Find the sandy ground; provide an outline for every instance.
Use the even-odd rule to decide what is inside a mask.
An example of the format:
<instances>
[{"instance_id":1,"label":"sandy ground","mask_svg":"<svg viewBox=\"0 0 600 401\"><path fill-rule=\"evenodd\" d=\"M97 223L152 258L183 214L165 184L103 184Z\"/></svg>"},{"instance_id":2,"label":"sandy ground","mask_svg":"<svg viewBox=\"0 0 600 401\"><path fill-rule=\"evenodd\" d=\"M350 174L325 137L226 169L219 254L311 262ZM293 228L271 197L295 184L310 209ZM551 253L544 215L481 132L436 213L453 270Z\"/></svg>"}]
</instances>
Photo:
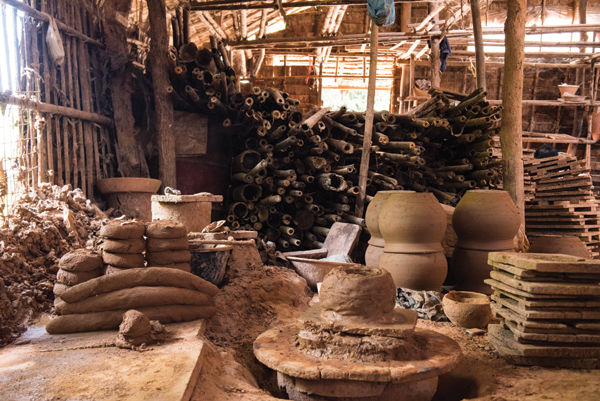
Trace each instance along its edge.
<instances>
[{"instance_id":1,"label":"sandy ground","mask_svg":"<svg viewBox=\"0 0 600 401\"><path fill-rule=\"evenodd\" d=\"M228 283L216 299L222 311L209 323L206 336L211 346L203 365L202 373L192 397L193 401L250 400L273 400L287 397L277 388L274 372L261 365L252 355L252 343L259 334L271 327L295 320L300 313L306 309L313 294L304 285L304 280L286 268L270 266L254 266L246 270L229 272ZM465 358L457 368L440 378L435 401L474 400L486 401L521 400L533 401L542 400L566 400L589 401L600 400L600 370L575 370L512 366L503 360L488 342L486 334L474 337L450 323L441 323L419 320L418 326L445 334L454 339L461 345Z\"/></svg>"}]
</instances>

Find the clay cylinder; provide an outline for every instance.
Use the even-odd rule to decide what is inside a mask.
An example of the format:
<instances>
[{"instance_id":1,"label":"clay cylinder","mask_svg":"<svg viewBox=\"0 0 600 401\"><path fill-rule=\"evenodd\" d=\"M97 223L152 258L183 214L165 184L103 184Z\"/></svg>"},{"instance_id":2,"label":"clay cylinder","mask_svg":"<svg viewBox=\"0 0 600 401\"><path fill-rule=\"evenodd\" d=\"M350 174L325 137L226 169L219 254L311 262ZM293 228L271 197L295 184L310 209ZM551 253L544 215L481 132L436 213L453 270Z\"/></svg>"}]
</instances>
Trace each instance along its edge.
<instances>
[{"instance_id":1,"label":"clay cylinder","mask_svg":"<svg viewBox=\"0 0 600 401\"><path fill-rule=\"evenodd\" d=\"M382 209L379 216L379 229L385 241L384 253L425 253L444 252L441 243L444 236L447 221L444 210L432 193L419 193L407 191L397 191L389 196Z\"/></svg>"},{"instance_id":2,"label":"clay cylinder","mask_svg":"<svg viewBox=\"0 0 600 401\"><path fill-rule=\"evenodd\" d=\"M497 190L469 190L462 198L455 209L452 222L458 238L456 246L468 249L492 251L496 251L513 248L513 240L517 233L520 225L517 209L508 192Z\"/></svg>"},{"instance_id":3,"label":"clay cylinder","mask_svg":"<svg viewBox=\"0 0 600 401\"><path fill-rule=\"evenodd\" d=\"M493 292L490 286L484 283L484 279L489 279L492 268L488 263L488 255L490 251L486 250L480 250L466 249L457 246L454 250L451 260L451 268L456 278L457 283L454 289L461 291L468 291L477 292L490 295ZM512 245L510 249L494 250L494 252L498 251L503 252L513 252Z\"/></svg>"},{"instance_id":4,"label":"clay cylinder","mask_svg":"<svg viewBox=\"0 0 600 401\"><path fill-rule=\"evenodd\" d=\"M380 267L390 272L395 283L396 287L405 288L422 291L441 291L441 287L447 274L447 262L443 252L425 253L392 253L384 252L380 260Z\"/></svg>"},{"instance_id":5,"label":"clay cylinder","mask_svg":"<svg viewBox=\"0 0 600 401\"><path fill-rule=\"evenodd\" d=\"M369 244L365 254L365 262L367 266L374 267L379 267L379 262L380 258L383 253L383 249L385 242L379 229L379 217L381 210L389 196L394 193L400 191L378 191L371 202L370 202L365 215L365 221L368 229L371 234L371 237L368 242ZM415 192L413 191L405 191L408 192Z\"/></svg>"}]
</instances>

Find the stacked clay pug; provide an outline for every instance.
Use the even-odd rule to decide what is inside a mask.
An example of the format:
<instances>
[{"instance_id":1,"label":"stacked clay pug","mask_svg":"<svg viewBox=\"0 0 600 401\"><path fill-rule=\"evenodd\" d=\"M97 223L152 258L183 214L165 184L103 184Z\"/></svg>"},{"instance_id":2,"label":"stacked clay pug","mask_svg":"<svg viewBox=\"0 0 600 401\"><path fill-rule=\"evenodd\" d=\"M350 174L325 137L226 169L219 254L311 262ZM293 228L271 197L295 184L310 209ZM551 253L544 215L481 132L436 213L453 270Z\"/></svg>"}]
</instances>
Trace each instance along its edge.
<instances>
[{"instance_id":1,"label":"stacked clay pug","mask_svg":"<svg viewBox=\"0 0 600 401\"><path fill-rule=\"evenodd\" d=\"M127 269L144 267L144 257L143 253L146 248L146 242L144 238L145 227L143 223L136 221L123 221L115 220L103 226L100 230L99 234L104 240L102 255L103 260L106 265L105 274L110 274L119 273L127 270Z\"/></svg>"},{"instance_id":2,"label":"stacked clay pug","mask_svg":"<svg viewBox=\"0 0 600 401\"><path fill-rule=\"evenodd\" d=\"M77 249L66 254L59 260L59 269L56 282L54 286L55 304L61 302L61 296L65 291L73 286L80 284L97 277L101 276L102 259L101 255L91 250L85 249Z\"/></svg>"},{"instance_id":3,"label":"stacked clay pug","mask_svg":"<svg viewBox=\"0 0 600 401\"><path fill-rule=\"evenodd\" d=\"M147 223L145 232L147 239L146 259L148 266L173 268L185 271L190 273L190 267L189 262L191 258L191 254L188 250L189 247L187 235L187 229L184 225L171 220L159 220Z\"/></svg>"}]
</instances>

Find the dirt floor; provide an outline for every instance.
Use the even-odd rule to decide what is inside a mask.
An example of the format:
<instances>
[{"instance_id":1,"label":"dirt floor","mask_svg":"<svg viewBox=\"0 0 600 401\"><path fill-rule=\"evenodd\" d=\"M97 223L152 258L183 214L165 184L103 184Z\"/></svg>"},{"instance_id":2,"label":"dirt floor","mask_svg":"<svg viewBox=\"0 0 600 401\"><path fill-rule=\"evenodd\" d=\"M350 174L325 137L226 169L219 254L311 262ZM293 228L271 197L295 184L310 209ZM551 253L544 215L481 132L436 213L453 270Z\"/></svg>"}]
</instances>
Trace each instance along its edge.
<instances>
[{"instance_id":1,"label":"dirt floor","mask_svg":"<svg viewBox=\"0 0 600 401\"><path fill-rule=\"evenodd\" d=\"M304 284L304 280L287 268L272 266L249 266L247 270L241 269L227 274L228 282L216 298L221 311L209 324L206 335L212 346L204 363L202 373L192 398L193 401L270 400L287 397L277 388L274 372L261 365L254 357L252 351L253 340L262 332L271 327L295 321L298 315L307 308L313 295ZM585 401L600 400L600 370L574 370L513 366L504 361L487 341L487 334L473 336L466 334L464 330L451 324L419 320L417 327L433 330L444 334L456 340L461 346L465 357L463 362L450 373L441 377L434 401L475 400L485 401L522 400L570 400Z\"/></svg>"}]
</instances>

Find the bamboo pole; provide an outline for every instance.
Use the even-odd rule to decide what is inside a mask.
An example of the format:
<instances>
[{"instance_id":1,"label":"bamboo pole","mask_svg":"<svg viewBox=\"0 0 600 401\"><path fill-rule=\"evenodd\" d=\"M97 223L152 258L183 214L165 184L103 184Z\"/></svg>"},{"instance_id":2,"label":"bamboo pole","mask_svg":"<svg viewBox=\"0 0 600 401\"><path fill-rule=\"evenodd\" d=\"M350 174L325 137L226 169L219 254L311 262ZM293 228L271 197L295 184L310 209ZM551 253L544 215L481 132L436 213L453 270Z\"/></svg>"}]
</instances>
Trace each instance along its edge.
<instances>
[{"instance_id":1,"label":"bamboo pole","mask_svg":"<svg viewBox=\"0 0 600 401\"><path fill-rule=\"evenodd\" d=\"M167 57L169 40L166 25L166 6L164 0L147 0L149 12L150 34L152 38L149 54L150 67L153 72L152 83L154 94L155 113L153 117L158 147L159 171L159 178L162 182L163 187L171 187L176 188L175 153L175 145L172 133L173 115L173 108L171 99L165 89L170 85L168 73L168 62Z\"/></svg>"},{"instance_id":2,"label":"bamboo pole","mask_svg":"<svg viewBox=\"0 0 600 401\"><path fill-rule=\"evenodd\" d=\"M504 189L508 190L517 208L522 225L524 225L525 212L523 176L524 172L522 158L522 101L524 46L527 0L507 0L507 18L505 23L506 39L506 52L503 88L503 118L500 136L504 166Z\"/></svg>"},{"instance_id":3,"label":"bamboo pole","mask_svg":"<svg viewBox=\"0 0 600 401\"><path fill-rule=\"evenodd\" d=\"M471 11L473 27L473 32L475 43L476 69L476 77L477 87L486 90L485 73L485 57L483 41L482 23L481 21L480 4L479 0L470 0L471 4Z\"/></svg>"},{"instance_id":4,"label":"bamboo pole","mask_svg":"<svg viewBox=\"0 0 600 401\"><path fill-rule=\"evenodd\" d=\"M371 20L371 33L369 75L369 79L367 97L367 107L365 121L363 144L359 174L359 193L356 200L355 216L362 217L364 213L370 154L371 141L373 129L374 107L374 99L376 90L377 70L378 46L378 26Z\"/></svg>"},{"instance_id":5,"label":"bamboo pole","mask_svg":"<svg viewBox=\"0 0 600 401\"><path fill-rule=\"evenodd\" d=\"M31 174L32 183L33 187L37 187L38 178L37 157L36 153L37 151L37 137L34 133L33 128L33 113L30 107L28 110L28 134L30 139L29 158L29 163ZM33 92L39 95L40 86L39 79L39 72L40 58L38 42L38 29L35 24L31 24L31 38L32 60L32 65L34 72L32 91ZM0 99L4 96L11 96L5 93L6 94L0 95Z\"/></svg>"}]
</instances>

